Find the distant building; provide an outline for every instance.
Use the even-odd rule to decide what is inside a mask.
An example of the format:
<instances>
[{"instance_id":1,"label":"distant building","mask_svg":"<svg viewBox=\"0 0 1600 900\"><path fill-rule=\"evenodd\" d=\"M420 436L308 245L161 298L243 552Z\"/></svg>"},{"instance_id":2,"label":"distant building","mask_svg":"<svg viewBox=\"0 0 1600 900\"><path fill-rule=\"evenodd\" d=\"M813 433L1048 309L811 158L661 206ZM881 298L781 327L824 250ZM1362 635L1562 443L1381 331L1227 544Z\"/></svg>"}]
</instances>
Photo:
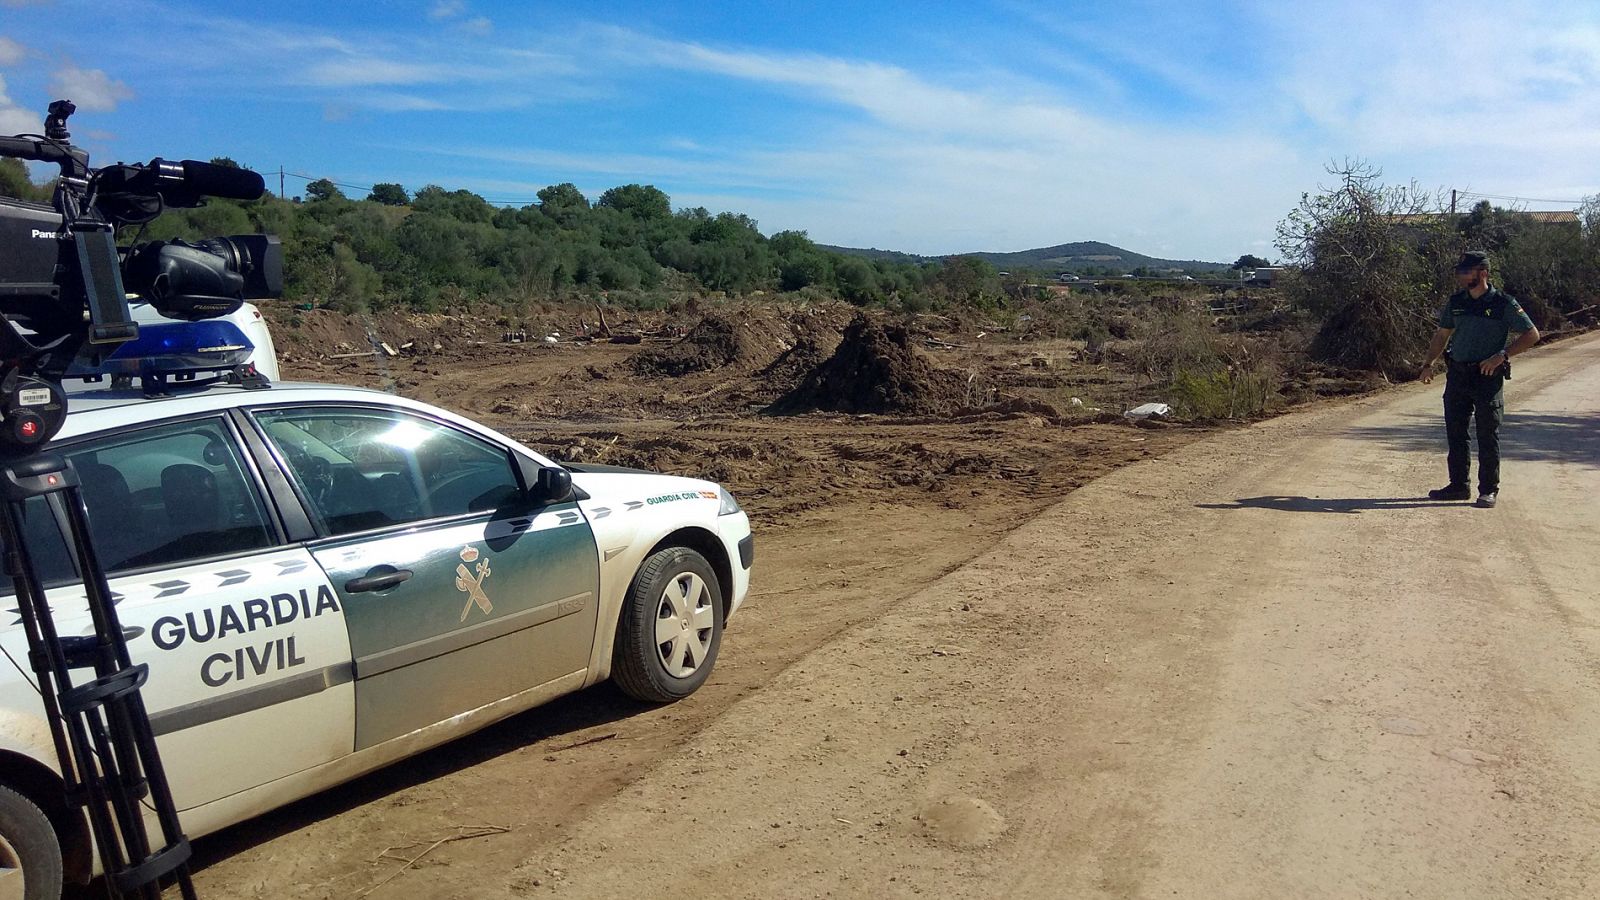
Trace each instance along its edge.
<instances>
[{"instance_id":1,"label":"distant building","mask_svg":"<svg viewBox=\"0 0 1600 900\"><path fill-rule=\"evenodd\" d=\"M1538 211L1496 209L1496 213L1513 220L1518 220L1537 225L1566 225L1577 227L1581 224L1578 213L1574 210ZM1391 222L1398 226L1425 226L1439 224L1448 224L1465 217L1466 213L1416 213L1412 214L1393 214L1388 217Z\"/></svg>"}]
</instances>

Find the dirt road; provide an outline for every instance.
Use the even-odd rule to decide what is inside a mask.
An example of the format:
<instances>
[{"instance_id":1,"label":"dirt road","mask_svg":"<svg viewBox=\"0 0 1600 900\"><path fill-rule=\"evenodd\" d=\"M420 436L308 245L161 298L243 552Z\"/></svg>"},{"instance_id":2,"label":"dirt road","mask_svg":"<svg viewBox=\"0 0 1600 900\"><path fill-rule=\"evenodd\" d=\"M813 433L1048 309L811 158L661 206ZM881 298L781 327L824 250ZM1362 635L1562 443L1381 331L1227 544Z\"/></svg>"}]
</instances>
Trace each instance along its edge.
<instances>
[{"instance_id":1,"label":"dirt road","mask_svg":"<svg viewBox=\"0 0 1600 900\"><path fill-rule=\"evenodd\" d=\"M1511 385L1504 495L1496 511L1408 500L1442 480L1436 384L1300 414L1208 440L1088 484L972 563L810 655L568 830L566 840L504 875L481 871L472 896L648 896L664 890L700 897L923 896L1581 897L1600 891L1600 614L1593 537L1600 522L1600 340L1585 338L1525 359Z\"/></svg>"},{"instance_id":2,"label":"dirt road","mask_svg":"<svg viewBox=\"0 0 1600 900\"><path fill-rule=\"evenodd\" d=\"M1093 480L984 551L1012 522L977 495L943 514L876 501L797 513L781 556L763 555L763 590L733 629L714 682L685 704L649 711L589 692L201 844L205 897L609 897L1022 896L1347 897L1592 896L1600 887L1600 673L1593 545L1600 507L1600 339L1579 339L1521 359L1509 395L1504 496L1496 511L1410 500L1444 479L1437 384L1318 408L1206 439ZM443 845L392 881L398 863L466 824L512 825L510 833Z\"/></svg>"}]
</instances>

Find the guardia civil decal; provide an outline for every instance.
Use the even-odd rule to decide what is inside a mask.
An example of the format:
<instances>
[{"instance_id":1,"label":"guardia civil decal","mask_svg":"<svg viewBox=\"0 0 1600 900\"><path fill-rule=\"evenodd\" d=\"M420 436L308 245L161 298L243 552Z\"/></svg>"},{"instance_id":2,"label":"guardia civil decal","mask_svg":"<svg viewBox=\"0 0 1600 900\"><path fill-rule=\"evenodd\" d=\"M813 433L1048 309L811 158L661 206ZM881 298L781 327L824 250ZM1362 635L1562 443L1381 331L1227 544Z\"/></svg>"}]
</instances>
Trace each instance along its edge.
<instances>
[{"instance_id":1,"label":"guardia civil decal","mask_svg":"<svg viewBox=\"0 0 1600 900\"><path fill-rule=\"evenodd\" d=\"M484 582L492 574L488 558L479 560L479 551L470 545L463 548L460 553L461 562L456 568L456 588L467 595L467 602L461 612L460 621L465 622L475 604L486 615L492 614L493 604L483 587ZM475 562L476 578L468 568L467 564Z\"/></svg>"}]
</instances>

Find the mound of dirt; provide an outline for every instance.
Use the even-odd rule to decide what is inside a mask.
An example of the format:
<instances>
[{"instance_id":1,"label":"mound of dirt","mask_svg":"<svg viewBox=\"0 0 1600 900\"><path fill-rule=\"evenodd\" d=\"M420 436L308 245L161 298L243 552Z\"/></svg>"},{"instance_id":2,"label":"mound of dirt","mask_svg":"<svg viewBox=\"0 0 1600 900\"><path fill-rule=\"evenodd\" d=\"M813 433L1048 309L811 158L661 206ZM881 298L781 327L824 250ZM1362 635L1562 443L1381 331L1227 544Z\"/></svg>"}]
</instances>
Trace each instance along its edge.
<instances>
[{"instance_id":1,"label":"mound of dirt","mask_svg":"<svg viewBox=\"0 0 1600 900\"><path fill-rule=\"evenodd\" d=\"M778 385L783 392L794 389L831 356L832 348L815 336L807 335L801 337L792 348L783 352L774 362L761 371L761 377L768 385Z\"/></svg>"},{"instance_id":2,"label":"mound of dirt","mask_svg":"<svg viewBox=\"0 0 1600 900\"><path fill-rule=\"evenodd\" d=\"M796 388L775 402L769 411L782 414L820 410L855 413L898 414L938 414L957 408L966 403L966 382L956 373L935 368L914 346L906 326L876 323L863 316L851 322L833 355L814 369Z\"/></svg>"},{"instance_id":3,"label":"mound of dirt","mask_svg":"<svg viewBox=\"0 0 1600 900\"><path fill-rule=\"evenodd\" d=\"M724 313L712 313L702 318L681 340L667 347L643 351L631 359L630 365L637 374L648 376L679 377L693 373L714 370L731 364L749 352L748 343L738 321Z\"/></svg>"}]
</instances>

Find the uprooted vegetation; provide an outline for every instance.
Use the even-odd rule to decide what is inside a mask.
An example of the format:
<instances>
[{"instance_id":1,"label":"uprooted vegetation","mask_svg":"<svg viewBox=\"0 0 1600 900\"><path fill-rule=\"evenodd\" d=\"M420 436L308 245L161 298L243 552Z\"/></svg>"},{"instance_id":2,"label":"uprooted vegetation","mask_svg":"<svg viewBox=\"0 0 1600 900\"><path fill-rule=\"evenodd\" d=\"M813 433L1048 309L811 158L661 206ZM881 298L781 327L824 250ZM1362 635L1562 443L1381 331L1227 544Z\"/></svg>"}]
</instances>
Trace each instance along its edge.
<instances>
[{"instance_id":1,"label":"uprooted vegetation","mask_svg":"<svg viewBox=\"0 0 1600 900\"><path fill-rule=\"evenodd\" d=\"M1314 369L1304 359L1307 323L1271 292L1119 287L1105 292L1056 291L1018 297L1003 309L952 308L938 313L899 314L838 303L690 302L657 312L612 310L603 319L590 307L544 306L501 317L387 314L361 317L268 303L283 356L323 377L356 378L481 413L520 419L547 417L693 417L711 415L875 415L906 418L984 413L1022 415L1058 422L1115 418L1126 408L1150 401L1170 402L1183 417L1205 420L1254 417L1313 395L1365 389L1356 374ZM442 388L460 372L477 372L460 394ZM362 353L385 344L397 352Z\"/></svg>"}]
</instances>

